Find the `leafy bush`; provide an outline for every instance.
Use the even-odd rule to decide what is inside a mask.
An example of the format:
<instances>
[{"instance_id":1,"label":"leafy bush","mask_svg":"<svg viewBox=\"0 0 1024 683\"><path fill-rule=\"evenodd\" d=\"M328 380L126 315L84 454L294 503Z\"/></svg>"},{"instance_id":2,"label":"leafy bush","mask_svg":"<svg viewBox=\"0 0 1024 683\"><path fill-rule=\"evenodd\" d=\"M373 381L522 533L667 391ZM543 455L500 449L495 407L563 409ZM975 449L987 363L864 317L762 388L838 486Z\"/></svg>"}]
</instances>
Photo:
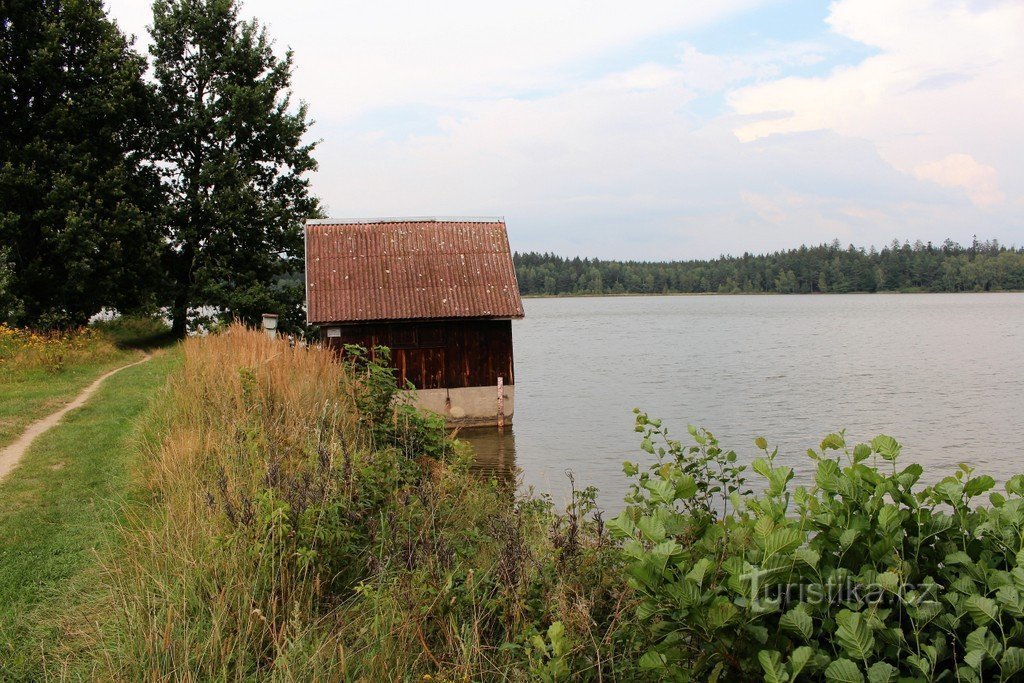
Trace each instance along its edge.
<instances>
[{"instance_id":1,"label":"leafy bush","mask_svg":"<svg viewBox=\"0 0 1024 683\"><path fill-rule=\"evenodd\" d=\"M416 388L410 383L400 387L391 364L390 348L377 346L371 352L357 345L345 345L344 362L354 380L354 400L365 432L372 436L374 446L380 448L395 448L408 456L447 459L452 455L453 444L446 433L444 419L436 414L423 414L413 404L410 392Z\"/></svg>"},{"instance_id":2,"label":"leafy bush","mask_svg":"<svg viewBox=\"0 0 1024 683\"><path fill-rule=\"evenodd\" d=\"M809 456L818 464L814 487L792 486L793 469L776 463L777 452L758 439L763 455L751 464L765 485L758 495L742 495L745 481L732 453L723 453L712 433L689 428L696 445L684 448L656 421L639 412L636 427L644 433L644 450L655 453L659 461L644 472L627 462L626 473L636 479L626 509L608 525L631 559L628 581L641 598L636 612L636 643L646 649L637 663L651 676L669 680L864 681L1009 680L1024 671L1024 497L1024 477L1016 476L1006 484L1006 494L991 493L988 506L977 502L996 482L965 467L933 486L917 487L923 468L899 465L900 445L888 435L850 448L842 433L829 435ZM727 509L719 520L711 517L711 493L725 493Z\"/></svg>"},{"instance_id":3,"label":"leafy bush","mask_svg":"<svg viewBox=\"0 0 1024 683\"><path fill-rule=\"evenodd\" d=\"M166 321L156 316L134 315L121 315L109 320L94 322L91 326L103 334L111 338L120 344L139 344L149 342L170 334L170 328Z\"/></svg>"}]
</instances>

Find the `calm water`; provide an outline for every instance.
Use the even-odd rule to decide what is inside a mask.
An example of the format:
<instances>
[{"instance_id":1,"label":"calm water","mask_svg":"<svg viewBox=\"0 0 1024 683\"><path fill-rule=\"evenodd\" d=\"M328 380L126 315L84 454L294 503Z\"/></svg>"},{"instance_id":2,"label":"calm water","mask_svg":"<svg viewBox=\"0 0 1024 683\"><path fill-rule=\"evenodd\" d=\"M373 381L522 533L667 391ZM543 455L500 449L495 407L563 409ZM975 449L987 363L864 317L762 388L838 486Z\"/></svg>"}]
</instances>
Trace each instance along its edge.
<instances>
[{"instance_id":1,"label":"calm water","mask_svg":"<svg viewBox=\"0 0 1024 683\"><path fill-rule=\"evenodd\" d=\"M513 322L517 390L514 427L499 438L494 430L462 434L474 444L481 468L521 468L523 484L550 493L561 503L568 488L565 470L573 471L578 485L598 485L604 506L617 508L626 487L621 461L643 459L633 427L632 407L641 407L682 437L688 423L704 426L747 461L757 456L752 440L761 434L780 448L780 458L806 482L813 467L805 452L828 433L846 427L849 442L866 441L883 432L903 442L903 462L922 462L931 481L953 470L959 462L968 462L1001 479L1024 470L1024 294L920 295L709 296L528 299L525 320Z\"/></svg>"}]
</instances>

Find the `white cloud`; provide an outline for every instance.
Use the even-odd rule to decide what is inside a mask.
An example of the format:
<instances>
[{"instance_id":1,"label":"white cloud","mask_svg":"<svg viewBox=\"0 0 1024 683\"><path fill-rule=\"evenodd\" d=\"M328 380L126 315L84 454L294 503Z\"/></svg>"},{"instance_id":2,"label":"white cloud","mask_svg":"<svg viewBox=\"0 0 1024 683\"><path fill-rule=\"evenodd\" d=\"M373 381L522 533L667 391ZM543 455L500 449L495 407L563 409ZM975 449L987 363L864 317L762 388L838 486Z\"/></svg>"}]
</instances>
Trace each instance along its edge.
<instances>
[{"instance_id":1,"label":"white cloud","mask_svg":"<svg viewBox=\"0 0 1024 683\"><path fill-rule=\"evenodd\" d=\"M732 106L744 119L734 130L740 140L749 141L772 135L814 130L830 130L871 141L888 162L898 169L947 186L967 189L972 201L985 207L1001 202L998 177L1004 168L1020 179L1019 162L1024 145L1019 122L1024 119L1024 40L1024 4L1016 1L977 3L960 0L945 2L922 0L841 0L832 4L828 22L836 33L877 49L877 53L852 66L839 66L823 77L786 77L738 89L728 97Z\"/></svg>"},{"instance_id":2,"label":"white cloud","mask_svg":"<svg viewBox=\"0 0 1024 683\"><path fill-rule=\"evenodd\" d=\"M992 166L980 164L968 154L951 154L940 160L915 167L914 172L917 177L935 182L943 186L963 189L975 204L984 207L1002 203L1005 199L1005 195L999 189L997 172Z\"/></svg>"},{"instance_id":3,"label":"white cloud","mask_svg":"<svg viewBox=\"0 0 1024 683\"><path fill-rule=\"evenodd\" d=\"M515 248L607 257L680 258L776 249L833 239L881 245L894 237L967 239L983 225L1004 242L1024 240L1015 211L1024 195L1020 51L1020 6L996 3L983 10L907 0L833 3L829 20L836 35L871 46L878 54L825 72L820 61L836 59L834 34L786 42L768 40L717 51L698 39L704 26L724 22L763 0L693 3L659 0L638 6L606 0L553 3L534 0L502 7L464 1L439 4L277 2L248 0L242 13L259 16L279 45L296 48L295 96L310 102L320 169L312 183L333 216L504 214ZM113 13L128 30L141 34L149 3L112 0ZM823 76L794 78L812 68Z\"/></svg>"},{"instance_id":4,"label":"white cloud","mask_svg":"<svg viewBox=\"0 0 1024 683\"><path fill-rule=\"evenodd\" d=\"M411 102L450 105L453 100L510 96L526 90L558 86L575 79L572 68L586 60L681 30L693 30L722 19L765 0L724 0L712 3L679 2L675 0L650 0L639 6L614 0L529 0L500 4L472 0L351 2L249 0L243 3L242 16L260 18L279 45L294 48L299 66L295 77L296 93L313 104L319 120L343 120L382 106L399 106ZM137 0L107 0L112 13L126 31L137 33L142 43L149 41L144 28L150 21L148 3Z\"/></svg>"}]
</instances>

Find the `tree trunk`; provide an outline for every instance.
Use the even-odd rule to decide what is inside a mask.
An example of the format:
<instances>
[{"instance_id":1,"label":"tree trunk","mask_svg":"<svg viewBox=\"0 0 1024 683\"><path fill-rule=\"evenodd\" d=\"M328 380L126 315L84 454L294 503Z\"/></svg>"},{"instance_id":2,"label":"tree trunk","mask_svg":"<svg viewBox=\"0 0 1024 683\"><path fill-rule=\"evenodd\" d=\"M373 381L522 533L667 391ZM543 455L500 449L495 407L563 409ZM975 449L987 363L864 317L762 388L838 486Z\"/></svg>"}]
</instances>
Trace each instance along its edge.
<instances>
[{"instance_id":1,"label":"tree trunk","mask_svg":"<svg viewBox=\"0 0 1024 683\"><path fill-rule=\"evenodd\" d=\"M188 302L187 292L183 288L179 288L175 296L171 311L172 317L171 333L175 338L182 339L187 335L187 324Z\"/></svg>"},{"instance_id":2,"label":"tree trunk","mask_svg":"<svg viewBox=\"0 0 1024 683\"><path fill-rule=\"evenodd\" d=\"M172 335L176 338L183 339L187 334L188 311L191 300L193 281L193 265L195 250L190 244L186 244L180 254L175 273L176 271L175 293L171 311L172 319Z\"/></svg>"}]
</instances>

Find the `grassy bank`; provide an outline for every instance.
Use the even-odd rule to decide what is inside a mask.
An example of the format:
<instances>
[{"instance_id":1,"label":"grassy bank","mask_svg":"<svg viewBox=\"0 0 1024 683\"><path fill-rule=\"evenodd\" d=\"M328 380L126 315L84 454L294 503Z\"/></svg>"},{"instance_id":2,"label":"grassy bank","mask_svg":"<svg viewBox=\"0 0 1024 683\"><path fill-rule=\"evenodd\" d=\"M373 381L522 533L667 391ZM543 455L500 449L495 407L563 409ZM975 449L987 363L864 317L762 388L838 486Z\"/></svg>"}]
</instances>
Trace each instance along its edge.
<instances>
[{"instance_id":1,"label":"grassy bank","mask_svg":"<svg viewBox=\"0 0 1024 683\"><path fill-rule=\"evenodd\" d=\"M809 453L818 470L813 486L793 486L793 472L761 438L749 469L707 431L693 428L679 440L658 421L638 412L636 426L644 461L623 465L634 484L621 514L606 521L594 507L594 490L579 489L565 512L469 474L466 456L438 424L394 404L397 389L389 371L356 358L346 368L319 348L297 349L236 327L221 335L185 342L183 365L140 421L141 495L126 507L117 541L100 548L100 567L83 607L70 610L60 622L61 644L40 659L47 669L112 680L520 680L847 681L1014 680L1024 672L1024 477L1015 477L997 494L994 480L964 467L931 488L918 486L922 468L904 464L899 443L883 435L868 444L847 444L842 434L831 434Z\"/></svg>"},{"instance_id":2,"label":"grassy bank","mask_svg":"<svg viewBox=\"0 0 1024 683\"><path fill-rule=\"evenodd\" d=\"M583 561L584 534L551 516L545 504L516 505L511 491L469 477L464 457L438 427L408 411L392 412L394 380L377 366L344 369L319 349L300 350L236 328L223 335L185 343L185 364L147 417L145 478L152 504L134 508L121 545L107 557L105 579L110 618L100 625L81 623L68 665L120 680L167 677L203 680L270 676L291 680L391 680L423 677L512 676L523 666L523 646L562 613L591 631L592 616L610 612L613 606L592 604L603 593L602 568Z\"/></svg>"},{"instance_id":3,"label":"grassy bank","mask_svg":"<svg viewBox=\"0 0 1024 683\"><path fill-rule=\"evenodd\" d=\"M145 319L127 318L67 332L40 333L0 326L0 447L10 443L32 422L58 409L103 373L140 357L142 349L163 343L166 329L162 322Z\"/></svg>"},{"instance_id":4,"label":"grassy bank","mask_svg":"<svg viewBox=\"0 0 1024 683\"><path fill-rule=\"evenodd\" d=\"M123 501L139 494L131 481L138 451L133 446L133 431L138 417L180 359L175 351L158 352L152 360L111 377L87 405L69 414L63 423L41 436L27 452L21 464L0 485L0 680L36 680L60 673L60 658L48 660L66 638L65 625L70 607L87 605L89 593L96 591L98 552L107 552L116 538Z\"/></svg>"}]
</instances>

